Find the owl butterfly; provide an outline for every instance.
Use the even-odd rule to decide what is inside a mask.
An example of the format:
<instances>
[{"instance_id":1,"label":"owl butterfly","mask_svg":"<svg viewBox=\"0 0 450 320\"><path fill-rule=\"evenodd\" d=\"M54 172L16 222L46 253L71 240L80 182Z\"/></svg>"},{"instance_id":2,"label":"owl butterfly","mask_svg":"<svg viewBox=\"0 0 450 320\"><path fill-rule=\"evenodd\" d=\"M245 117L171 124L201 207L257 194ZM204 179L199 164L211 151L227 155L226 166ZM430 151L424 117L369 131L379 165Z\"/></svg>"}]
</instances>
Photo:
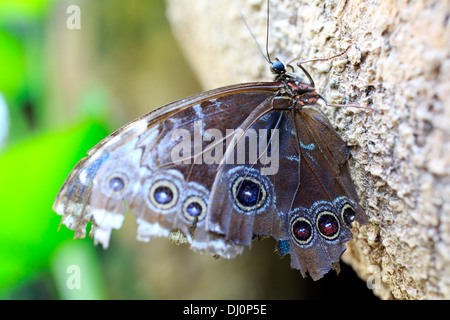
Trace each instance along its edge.
<instances>
[{"instance_id":1,"label":"owl butterfly","mask_svg":"<svg viewBox=\"0 0 450 320\"><path fill-rule=\"evenodd\" d=\"M260 82L232 85L201 93L163 106L131 122L107 137L88 152L88 156L79 162L65 181L52 207L62 218L61 223L75 231L75 238L85 237L87 224L91 222L90 236L104 247L108 247L111 231L121 227L126 209L137 215L137 239L145 242L155 237L168 237L189 244L192 250L226 258L234 258L255 240L271 236L277 241L276 250L282 257L290 253L292 268L299 269L304 277L308 274L315 280L320 279L332 268L337 268L346 243L352 238L352 222L366 223L367 219L360 205L348 168L349 149L323 114L312 106L322 98L315 90L313 81L302 65L298 64L307 76L308 82L288 71L283 63L276 61L270 64L276 79L272 82Z\"/></svg>"}]
</instances>

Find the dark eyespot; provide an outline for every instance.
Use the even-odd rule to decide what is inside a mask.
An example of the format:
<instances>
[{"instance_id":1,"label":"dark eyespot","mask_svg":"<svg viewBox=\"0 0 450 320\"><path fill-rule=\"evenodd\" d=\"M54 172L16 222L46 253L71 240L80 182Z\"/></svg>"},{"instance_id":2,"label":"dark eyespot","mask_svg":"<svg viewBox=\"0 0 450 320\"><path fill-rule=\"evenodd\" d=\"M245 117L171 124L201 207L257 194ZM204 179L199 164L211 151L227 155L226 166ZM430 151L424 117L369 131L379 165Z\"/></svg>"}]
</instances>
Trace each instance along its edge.
<instances>
[{"instance_id":1,"label":"dark eyespot","mask_svg":"<svg viewBox=\"0 0 450 320\"><path fill-rule=\"evenodd\" d=\"M245 211L250 211L255 210L261 207L265 202L267 197L267 193L265 188L261 182L257 179L253 177L248 176L246 177L240 177L236 178L232 184L232 188L231 192L236 203L239 208Z\"/></svg>"},{"instance_id":2,"label":"dark eyespot","mask_svg":"<svg viewBox=\"0 0 450 320\"><path fill-rule=\"evenodd\" d=\"M195 217L199 216L202 212L202 208L200 204L197 202L191 202L186 208L186 212L191 216Z\"/></svg>"},{"instance_id":3,"label":"dark eyespot","mask_svg":"<svg viewBox=\"0 0 450 320\"><path fill-rule=\"evenodd\" d=\"M301 245L305 245L310 243L313 237L313 229L311 224L306 218L298 217L291 224L291 233L294 239L297 243Z\"/></svg>"},{"instance_id":4,"label":"dark eyespot","mask_svg":"<svg viewBox=\"0 0 450 320\"><path fill-rule=\"evenodd\" d=\"M156 188L154 192L154 197L157 203L158 202L160 204L165 204L170 203L173 199L173 194L172 190L168 187L164 186L159 186L161 187Z\"/></svg>"},{"instance_id":5,"label":"dark eyespot","mask_svg":"<svg viewBox=\"0 0 450 320\"><path fill-rule=\"evenodd\" d=\"M324 211L319 214L317 218L317 228L321 236L328 240L333 240L337 238L338 237L340 228L338 219L337 219L333 213L326 211Z\"/></svg>"},{"instance_id":6,"label":"dark eyespot","mask_svg":"<svg viewBox=\"0 0 450 320\"><path fill-rule=\"evenodd\" d=\"M112 191L117 192L118 192L124 189L125 185L125 184L124 180L120 177L114 177L109 180L109 186Z\"/></svg>"},{"instance_id":7,"label":"dark eyespot","mask_svg":"<svg viewBox=\"0 0 450 320\"><path fill-rule=\"evenodd\" d=\"M243 180L237 191L236 198L242 205L250 207L255 206L261 199L261 192L260 185L252 181L248 180Z\"/></svg>"},{"instance_id":8,"label":"dark eyespot","mask_svg":"<svg viewBox=\"0 0 450 320\"><path fill-rule=\"evenodd\" d=\"M123 197L125 194L129 181L126 175L120 172L115 172L108 177L102 183L102 187L105 195L107 195L114 198Z\"/></svg>"},{"instance_id":9,"label":"dark eyespot","mask_svg":"<svg viewBox=\"0 0 450 320\"><path fill-rule=\"evenodd\" d=\"M353 221L355 221L356 215L355 211L351 205L347 203L346 203L342 209L341 213L342 217L342 219L347 227L351 228L352 226Z\"/></svg>"},{"instance_id":10,"label":"dark eyespot","mask_svg":"<svg viewBox=\"0 0 450 320\"><path fill-rule=\"evenodd\" d=\"M149 198L153 205L156 207L164 210L173 208L176 204L178 200L179 193L177 188L172 182L164 180L160 180L155 182L153 186L150 189L149 194Z\"/></svg>"},{"instance_id":11,"label":"dark eyespot","mask_svg":"<svg viewBox=\"0 0 450 320\"><path fill-rule=\"evenodd\" d=\"M198 222L204 219L207 210L206 203L203 199L197 196L191 196L184 201L182 209L184 217L189 221L196 221Z\"/></svg>"}]
</instances>

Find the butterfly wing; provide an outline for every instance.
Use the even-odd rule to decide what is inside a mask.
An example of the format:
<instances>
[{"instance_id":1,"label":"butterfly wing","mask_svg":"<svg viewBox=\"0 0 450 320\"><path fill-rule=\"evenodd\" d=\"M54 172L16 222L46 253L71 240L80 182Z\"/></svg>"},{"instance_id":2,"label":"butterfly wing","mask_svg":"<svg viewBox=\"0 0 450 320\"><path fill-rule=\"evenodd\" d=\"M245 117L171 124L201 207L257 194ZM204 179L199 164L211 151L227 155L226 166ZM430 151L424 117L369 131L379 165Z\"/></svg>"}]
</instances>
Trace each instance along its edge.
<instances>
[{"instance_id":1,"label":"butterfly wing","mask_svg":"<svg viewBox=\"0 0 450 320\"><path fill-rule=\"evenodd\" d=\"M278 130L278 137L274 137L270 152L280 150L279 159L271 159L278 163L276 173L263 175L261 169L267 167L258 162L250 162L246 164L226 164L221 166L215 180L210 198L211 205L207 217L208 228L216 233L223 234L228 241L236 244L249 246L252 239L271 236L277 240L277 251L283 256L289 253L291 257L291 266L301 271L304 276L309 273L314 280L319 279L331 269L335 267L345 249L345 245L351 238L351 224L354 219L364 224L367 220L361 207L349 173L347 162L349 151L346 145L335 131L325 116L314 109L306 107L299 110L279 111L285 108L276 105L289 103L289 100L273 98L273 100L260 105L256 113L265 115L261 117L250 115L248 120L242 125L242 131L265 129L270 132L273 128ZM238 151L233 150L237 158Z\"/></svg>"},{"instance_id":2,"label":"butterfly wing","mask_svg":"<svg viewBox=\"0 0 450 320\"><path fill-rule=\"evenodd\" d=\"M217 89L174 102L147 114L121 128L106 138L88 152L88 157L83 159L78 163L64 183L54 203L53 209L62 217L62 224L75 231L75 238L85 237L87 224L91 221L92 225L90 236L107 248L112 229L120 229L127 208L137 216L139 240L147 241L154 237L169 236L176 237L191 244L192 249L231 258L242 251L242 247L223 240L223 236L212 233L205 229L205 221L211 187L217 173L217 165L196 165L204 159L202 151L213 143L206 138L196 144L197 135L208 137L215 128L226 133L226 128L237 128L252 110L269 97L273 96L279 88L279 84L271 83L254 83L226 87ZM226 136L214 143L215 150L225 145ZM178 157L176 162L173 156Z\"/></svg>"},{"instance_id":3,"label":"butterfly wing","mask_svg":"<svg viewBox=\"0 0 450 320\"><path fill-rule=\"evenodd\" d=\"M85 237L87 223L92 222L91 236L107 248L112 229L120 228L127 208L137 216L139 240L148 241L154 237L169 237L179 242L188 242L193 250L231 258L242 252L244 246L250 246L253 237L274 237L277 241L277 251L282 255L291 254L291 266L318 279L335 266L351 237L351 222L355 219L362 223L367 220L360 206L347 166L348 148L323 115L311 108L295 109L289 108L290 99L276 94L280 89L280 83L254 83L220 88L172 103L139 118L107 137L90 151L88 157L81 160L67 178L54 202L54 210L62 216L62 223L74 230L76 238ZM257 142L252 142L250 133L256 134ZM224 157L220 157L220 150L225 150Z\"/></svg>"},{"instance_id":4,"label":"butterfly wing","mask_svg":"<svg viewBox=\"0 0 450 320\"><path fill-rule=\"evenodd\" d=\"M298 189L289 220L291 237L290 242L291 266L300 269L302 273L308 272L314 280L319 279L331 269L335 267L345 249L345 245L352 237L351 230L353 220L366 224L367 219L360 205L349 171L347 161L349 154L348 148L329 123L325 116L313 108L305 108L295 114L296 129L301 149L301 159L300 164L301 180L297 182ZM311 228L311 235L307 236L309 228Z\"/></svg>"}]
</instances>

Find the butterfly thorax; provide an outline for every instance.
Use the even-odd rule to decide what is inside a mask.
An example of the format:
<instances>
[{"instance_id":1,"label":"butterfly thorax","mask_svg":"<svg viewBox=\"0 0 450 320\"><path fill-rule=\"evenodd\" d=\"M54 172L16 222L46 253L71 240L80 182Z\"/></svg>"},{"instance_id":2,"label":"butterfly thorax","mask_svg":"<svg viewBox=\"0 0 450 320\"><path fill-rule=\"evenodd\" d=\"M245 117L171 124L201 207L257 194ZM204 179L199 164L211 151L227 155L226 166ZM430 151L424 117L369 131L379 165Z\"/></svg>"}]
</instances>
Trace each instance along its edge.
<instances>
[{"instance_id":1,"label":"butterfly thorax","mask_svg":"<svg viewBox=\"0 0 450 320\"><path fill-rule=\"evenodd\" d=\"M286 92L290 92L291 98L295 101L295 105L300 108L307 105L312 105L316 103L321 96L316 92L314 87L311 85L296 81L294 82L287 82L285 85L290 89Z\"/></svg>"},{"instance_id":2,"label":"butterfly thorax","mask_svg":"<svg viewBox=\"0 0 450 320\"><path fill-rule=\"evenodd\" d=\"M271 64L271 71L275 76L274 81L282 83L284 87L280 94L289 98L292 99L292 106L295 107L300 108L307 105L312 105L316 103L321 97L315 90L314 83L308 83L303 79L296 74L292 72L288 72L284 64L277 60Z\"/></svg>"},{"instance_id":3,"label":"butterfly thorax","mask_svg":"<svg viewBox=\"0 0 450 320\"><path fill-rule=\"evenodd\" d=\"M293 77L286 74L282 77L278 77L277 82L283 83L283 87L278 94L291 100L291 108L301 108L308 105L314 105L321 97L315 90L314 86L305 82L304 80L297 76Z\"/></svg>"}]
</instances>

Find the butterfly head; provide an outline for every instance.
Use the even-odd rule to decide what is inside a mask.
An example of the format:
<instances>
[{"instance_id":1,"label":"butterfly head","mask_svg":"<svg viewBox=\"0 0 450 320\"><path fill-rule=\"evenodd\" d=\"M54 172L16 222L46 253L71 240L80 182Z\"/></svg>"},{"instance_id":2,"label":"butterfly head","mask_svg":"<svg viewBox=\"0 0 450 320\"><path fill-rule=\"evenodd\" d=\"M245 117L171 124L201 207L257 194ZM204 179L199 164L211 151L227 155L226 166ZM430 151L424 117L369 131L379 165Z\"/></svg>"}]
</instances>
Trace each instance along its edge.
<instances>
[{"instance_id":1,"label":"butterfly head","mask_svg":"<svg viewBox=\"0 0 450 320\"><path fill-rule=\"evenodd\" d=\"M277 59L274 61L269 61L270 65L270 69L273 75L274 74L275 76L274 81L281 82L300 82L306 84L307 84L304 80L295 73L294 72L294 68L289 64L284 64L284 63ZM290 69L290 71L287 70Z\"/></svg>"},{"instance_id":2,"label":"butterfly head","mask_svg":"<svg viewBox=\"0 0 450 320\"><path fill-rule=\"evenodd\" d=\"M277 60L271 63L271 72L277 76L282 75L286 73L286 67L281 61Z\"/></svg>"}]
</instances>

